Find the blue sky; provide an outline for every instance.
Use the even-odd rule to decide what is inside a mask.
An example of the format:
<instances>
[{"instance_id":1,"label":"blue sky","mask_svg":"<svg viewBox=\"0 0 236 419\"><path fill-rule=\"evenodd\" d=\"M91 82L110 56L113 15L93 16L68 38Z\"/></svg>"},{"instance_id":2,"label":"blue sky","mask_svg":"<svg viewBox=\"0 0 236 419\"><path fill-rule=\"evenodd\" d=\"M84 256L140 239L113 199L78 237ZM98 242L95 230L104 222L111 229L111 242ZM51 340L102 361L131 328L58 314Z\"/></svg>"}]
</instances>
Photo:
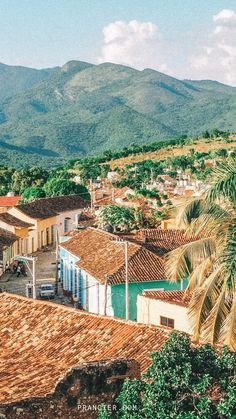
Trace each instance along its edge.
<instances>
[{"instance_id":1,"label":"blue sky","mask_svg":"<svg viewBox=\"0 0 236 419\"><path fill-rule=\"evenodd\" d=\"M232 84L236 83L234 79L236 55L234 48L236 41L236 0L231 0L0 0L0 61L9 64L25 65L38 68L61 65L71 59L85 60L97 63L108 60L140 68L151 67L178 77L207 78L212 78ZM217 56L225 60L224 68L214 68L218 61Z\"/></svg>"}]
</instances>

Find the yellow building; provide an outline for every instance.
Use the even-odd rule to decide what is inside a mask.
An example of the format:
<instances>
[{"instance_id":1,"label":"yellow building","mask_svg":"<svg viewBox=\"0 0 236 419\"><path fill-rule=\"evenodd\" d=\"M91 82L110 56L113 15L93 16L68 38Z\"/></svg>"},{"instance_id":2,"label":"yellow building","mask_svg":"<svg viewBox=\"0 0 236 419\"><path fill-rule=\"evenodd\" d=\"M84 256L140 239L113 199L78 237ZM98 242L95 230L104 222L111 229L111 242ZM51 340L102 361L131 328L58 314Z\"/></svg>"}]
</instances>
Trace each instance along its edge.
<instances>
[{"instance_id":1,"label":"yellow building","mask_svg":"<svg viewBox=\"0 0 236 419\"><path fill-rule=\"evenodd\" d=\"M31 223L26 222L8 213L0 213L0 228L1 228L10 232L16 236L17 236L17 240L14 244L13 249L13 256L20 254L28 254L29 252L29 239L30 233L34 225Z\"/></svg>"},{"instance_id":2,"label":"yellow building","mask_svg":"<svg viewBox=\"0 0 236 419\"><path fill-rule=\"evenodd\" d=\"M76 227L81 213L87 207L87 203L78 195L70 195L66 196L62 196L38 199L29 203L17 205L16 207L10 209L8 213L12 216L28 225L26 232L21 231L21 234L26 234L23 239L23 248L20 249L22 253L32 253L44 247L55 243L56 239L56 235L60 236Z\"/></svg>"},{"instance_id":3,"label":"yellow building","mask_svg":"<svg viewBox=\"0 0 236 419\"><path fill-rule=\"evenodd\" d=\"M14 254L14 246L17 240L17 237L11 232L4 229L0 228L0 277L5 270L6 266L6 265L10 263L12 258Z\"/></svg>"}]
</instances>

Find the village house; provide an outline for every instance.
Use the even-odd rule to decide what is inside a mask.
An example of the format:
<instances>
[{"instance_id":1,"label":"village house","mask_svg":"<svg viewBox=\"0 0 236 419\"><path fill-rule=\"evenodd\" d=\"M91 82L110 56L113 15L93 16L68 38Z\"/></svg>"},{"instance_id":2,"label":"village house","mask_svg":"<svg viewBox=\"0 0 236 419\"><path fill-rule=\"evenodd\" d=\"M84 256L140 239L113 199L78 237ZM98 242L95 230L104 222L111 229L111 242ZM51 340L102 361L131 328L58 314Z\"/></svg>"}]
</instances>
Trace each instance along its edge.
<instances>
[{"instance_id":1,"label":"village house","mask_svg":"<svg viewBox=\"0 0 236 419\"><path fill-rule=\"evenodd\" d=\"M14 234L2 228L0 228L0 276L2 275L5 270L7 264L9 264L14 254L14 247L18 239L18 237Z\"/></svg>"},{"instance_id":2,"label":"village house","mask_svg":"<svg viewBox=\"0 0 236 419\"><path fill-rule=\"evenodd\" d=\"M14 245L11 252L11 257L22 254L27 254L29 249L29 240L30 232L33 226L35 226L31 223L28 223L6 212L7 213L0 213L0 228L4 229L10 232L16 236L17 236L17 240Z\"/></svg>"},{"instance_id":3,"label":"village house","mask_svg":"<svg viewBox=\"0 0 236 419\"><path fill-rule=\"evenodd\" d=\"M79 232L60 245L60 269L63 288L85 311L125 318L125 259L124 242L120 241L118 236L95 228L89 228ZM167 280L164 267L165 263L163 256L169 251L191 240L184 238L184 231L177 231L155 229L151 230L144 230L137 235L131 235L124 237L128 242L128 266L129 288L129 319L137 320L137 295L148 289L159 289L170 290L183 288L185 284L184 280L172 283Z\"/></svg>"},{"instance_id":4,"label":"village house","mask_svg":"<svg viewBox=\"0 0 236 419\"><path fill-rule=\"evenodd\" d=\"M122 188L111 188L107 189L107 188L94 191L93 194L93 204L95 209L95 213L98 215L100 211L104 206L113 204L114 205L121 205L126 206L129 202L129 197L133 195L134 195L134 191L130 188L126 186Z\"/></svg>"},{"instance_id":5,"label":"village house","mask_svg":"<svg viewBox=\"0 0 236 419\"><path fill-rule=\"evenodd\" d=\"M151 364L150 354L160 349L166 341L169 335L169 330L155 326L149 326L93 314L59 305L54 303L31 299L2 292L0 296L0 339L1 343L0 362L0 414L10 419L35 417L40 418L97 418L97 411L80 410L80 406L96 406L105 403L112 405L118 393L125 378L140 378L140 373L144 373Z\"/></svg>"},{"instance_id":6,"label":"village house","mask_svg":"<svg viewBox=\"0 0 236 419\"><path fill-rule=\"evenodd\" d=\"M0 196L0 213L4 213L6 212L17 205L20 201L21 200L21 196L15 196L10 194L12 193L10 193L6 196Z\"/></svg>"},{"instance_id":7,"label":"village house","mask_svg":"<svg viewBox=\"0 0 236 419\"><path fill-rule=\"evenodd\" d=\"M137 321L141 323L158 325L176 329L190 334L192 330L188 316L188 306L191 297L190 294L185 295L185 291L181 290L171 291L157 291L153 290L151 291L143 291L141 295L138 295L137 304Z\"/></svg>"},{"instance_id":8,"label":"village house","mask_svg":"<svg viewBox=\"0 0 236 419\"><path fill-rule=\"evenodd\" d=\"M8 214L16 220L19 220L24 223L27 230L28 237L24 236L23 238L22 245L19 249L20 253L32 253L48 245L55 243L57 234L59 236L77 226L80 215L83 209L87 207L87 203L78 195L70 195L66 196L62 196L38 199L32 202L18 205L8 211ZM12 232L12 220L8 221L5 220L5 225L8 230ZM23 230L21 232L23 235Z\"/></svg>"}]
</instances>

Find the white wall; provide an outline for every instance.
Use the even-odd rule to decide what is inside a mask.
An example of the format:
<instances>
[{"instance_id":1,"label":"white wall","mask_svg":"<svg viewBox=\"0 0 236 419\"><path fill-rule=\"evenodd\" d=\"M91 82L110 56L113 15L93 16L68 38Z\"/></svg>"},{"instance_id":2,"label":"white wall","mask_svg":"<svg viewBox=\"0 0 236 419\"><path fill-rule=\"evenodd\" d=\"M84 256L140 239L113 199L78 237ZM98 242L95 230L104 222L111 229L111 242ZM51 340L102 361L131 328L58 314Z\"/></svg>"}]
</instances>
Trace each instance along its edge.
<instances>
[{"instance_id":1,"label":"white wall","mask_svg":"<svg viewBox=\"0 0 236 419\"><path fill-rule=\"evenodd\" d=\"M105 285L101 284L89 274L87 274L88 282L88 284L87 289L89 293L88 303L88 311L94 313L103 315L105 314L104 309L105 311ZM106 315L113 316L114 312L111 305L111 287L107 285L107 296L106 311Z\"/></svg>"},{"instance_id":2,"label":"white wall","mask_svg":"<svg viewBox=\"0 0 236 419\"><path fill-rule=\"evenodd\" d=\"M69 231L73 229L77 226L76 219L76 215L81 213L83 211L80 209L75 209L77 210L67 211L62 213L56 216L56 222L58 230L58 235L61 236L65 233L64 224L65 219L67 218L71 219L67 221L69 221Z\"/></svg>"},{"instance_id":3,"label":"white wall","mask_svg":"<svg viewBox=\"0 0 236 419\"><path fill-rule=\"evenodd\" d=\"M174 319L174 327L175 329L189 333L191 333L191 328L187 313L188 309L185 307L153 299L151 299L141 295L138 295L137 302L137 321L141 323L149 324L160 325L160 316L169 318Z\"/></svg>"}]
</instances>

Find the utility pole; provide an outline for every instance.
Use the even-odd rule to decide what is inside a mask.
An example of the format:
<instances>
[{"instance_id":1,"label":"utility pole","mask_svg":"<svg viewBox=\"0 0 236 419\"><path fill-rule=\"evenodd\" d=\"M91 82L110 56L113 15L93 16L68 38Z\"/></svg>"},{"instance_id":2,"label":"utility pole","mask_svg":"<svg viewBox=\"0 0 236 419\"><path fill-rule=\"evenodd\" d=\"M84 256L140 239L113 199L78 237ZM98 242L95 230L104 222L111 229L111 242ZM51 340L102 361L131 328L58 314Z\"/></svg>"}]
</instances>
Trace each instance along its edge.
<instances>
[{"instance_id":1,"label":"utility pole","mask_svg":"<svg viewBox=\"0 0 236 419\"><path fill-rule=\"evenodd\" d=\"M13 259L16 260L21 261L25 261L29 271L32 277L33 297L33 299L35 299L37 298L36 291L36 262L37 258L36 257L24 256L14 256ZM28 262L32 262L32 270L31 270Z\"/></svg>"},{"instance_id":2,"label":"utility pole","mask_svg":"<svg viewBox=\"0 0 236 419\"><path fill-rule=\"evenodd\" d=\"M129 320L129 286L128 269L128 241L124 241L125 251L125 287L126 305L126 320Z\"/></svg>"},{"instance_id":3,"label":"utility pole","mask_svg":"<svg viewBox=\"0 0 236 419\"><path fill-rule=\"evenodd\" d=\"M56 228L56 265L55 282L55 294L58 295L58 265L59 247L58 249L59 245L58 228Z\"/></svg>"},{"instance_id":4,"label":"utility pole","mask_svg":"<svg viewBox=\"0 0 236 419\"><path fill-rule=\"evenodd\" d=\"M125 296L126 314L126 320L129 320L129 285L128 266L128 241L126 240L113 240L114 243L119 244L124 244L125 262Z\"/></svg>"},{"instance_id":5,"label":"utility pole","mask_svg":"<svg viewBox=\"0 0 236 419\"><path fill-rule=\"evenodd\" d=\"M93 205L94 207L93 202L93 181L94 180L90 179L90 188L91 202L91 212L93 215Z\"/></svg>"},{"instance_id":6,"label":"utility pole","mask_svg":"<svg viewBox=\"0 0 236 419\"><path fill-rule=\"evenodd\" d=\"M32 263L32 271L33 287L33 299L36 299L36 279L35 264L36 260L35 262L35 258L33 258Z\"/></svg>"},{"instance_id":7,"label":"utility pole","mask_svg":"<svg viewBox=\"0 0 236 419\"><path fill-rule=\"evenodd\" d=\"M107 274L105 277L104 292L104 315L108 314L107 313Z\"/></svg>"}]
</instances>

